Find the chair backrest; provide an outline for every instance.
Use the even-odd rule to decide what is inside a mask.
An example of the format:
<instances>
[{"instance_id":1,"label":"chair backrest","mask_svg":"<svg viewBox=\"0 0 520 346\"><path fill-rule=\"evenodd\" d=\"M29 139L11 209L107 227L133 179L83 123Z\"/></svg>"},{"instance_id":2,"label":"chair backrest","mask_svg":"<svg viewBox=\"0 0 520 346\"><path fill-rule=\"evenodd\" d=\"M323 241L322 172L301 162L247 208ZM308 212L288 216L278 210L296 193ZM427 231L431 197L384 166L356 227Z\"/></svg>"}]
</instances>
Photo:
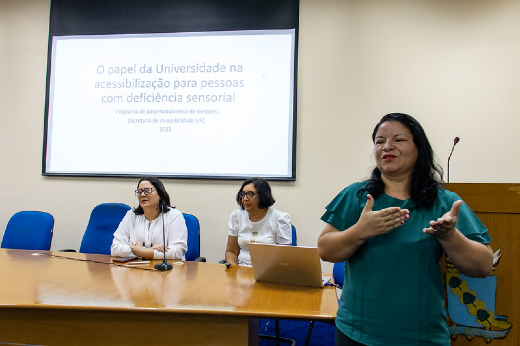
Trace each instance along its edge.
<instances>
[{"instance_id":1,"label":"chair backrest","mask_svg":"<svg viewBox=\"0 0 520 346\"><path fill-rule=\"evenodd\" d=\"M297 237L296 230L294 226L295 225L291 225L292 231L292 246L297 246Z\"/></svg>"},{"instance_id":2,"label":"chair backrest","mask_svg":"<svg viewBox=\"0 0 520 346\"><path fill-rule=\"evenodd\" d=\"M188 232L188 250L185 255L185 259L188 261L192 261L196 259L196 258L200 256L200 225L198 220L195 216L191 214L183 213L183 214Z\"/></svg>"},{"instance_id":3,"label":"chair backrest","mask_svg":"<svg viewBox=\"0 0 520 346\"><path fill-rule=\"evenodd\" d=\"M335 263L333 267L333 275L334 283L340 286L341 287L343 287L344 283L344 273L345 261L342 262L336 263Z\"/></svg>"},{"instance_id":4,"label":"chair backrest","mask_svg":"<svg viewBox=\"0 0 520 346\"><path fill-rule=\"evenodd\" d=\"M4 236L1 244L1 248L36 250L50 250L53 233L54 219L52 215L46 212L36 211L21 211L14 214L10 219L5 230Z\"/></svg>"},{"instance_id":5,"label":"chair backrest","mask_svg":"<svg viewBox=\"0 0 520 346\"><path fill-rule=\"evenodd\" d=\"M113 240L113 235L127 211L131 209L130 206L123 203L103 203L98 205L92 210L88 224L82 240L79 252L84 253L106 254L109 255L111 254L110 248Z\"/></svg>"}]
</instances>

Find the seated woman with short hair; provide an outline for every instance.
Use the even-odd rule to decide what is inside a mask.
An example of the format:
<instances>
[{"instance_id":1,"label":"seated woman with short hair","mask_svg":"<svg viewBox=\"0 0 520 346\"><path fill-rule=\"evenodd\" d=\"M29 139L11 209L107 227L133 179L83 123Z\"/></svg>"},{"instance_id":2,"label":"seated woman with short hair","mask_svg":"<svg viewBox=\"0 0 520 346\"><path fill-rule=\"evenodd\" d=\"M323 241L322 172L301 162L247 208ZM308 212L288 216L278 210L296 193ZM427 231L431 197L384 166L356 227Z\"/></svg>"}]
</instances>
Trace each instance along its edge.
<instances>
[{"instance_id":1,"label":"seated woman with short hair","mask_svg":"<svg viewBox=\"0 0 520 346\"><path fill-rule=\"evenodd\" d=\"M289 246L292 242L292 235L291 220L289 214L271 208L275 201L271 193L271 188L266 180L258 178L253 178L245 181L242 185L236 196L236 200L241 209L232 212L229 223L228 241L225 256L225 261L231 264L246 265L251 265L251 261L247 243L283 244Z\"/></svg>"}]
</instances>

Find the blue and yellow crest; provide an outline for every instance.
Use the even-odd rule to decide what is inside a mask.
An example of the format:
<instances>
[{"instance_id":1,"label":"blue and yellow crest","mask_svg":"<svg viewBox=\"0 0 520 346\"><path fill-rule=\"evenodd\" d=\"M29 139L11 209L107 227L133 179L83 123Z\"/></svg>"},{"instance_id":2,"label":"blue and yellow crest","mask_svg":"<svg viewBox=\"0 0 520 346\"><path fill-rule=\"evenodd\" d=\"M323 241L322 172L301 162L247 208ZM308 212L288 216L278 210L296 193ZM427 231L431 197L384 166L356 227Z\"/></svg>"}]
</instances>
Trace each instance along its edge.
<instances>
[{"instance_id":1,"label":"blue and yellow crest","mask_svg":"<svg viewBox=\"0 0 520 346\"><path fill-rule=\"evenodd\" d=\"M507 316L495 315L495 302L497 283L497 279L494 273L494 269L498 264L501 255L500 249L495 252L495 257L492 274L485 278L471 278L459 273L448 261L448 269L446 273L448 318L448 327L451 337L455 339L459 335L464 335L469 339L476 337L483 337L488 344L494 339L498 339L505 338L513 325L507 321Z\"/></svg>"}]
</instances>

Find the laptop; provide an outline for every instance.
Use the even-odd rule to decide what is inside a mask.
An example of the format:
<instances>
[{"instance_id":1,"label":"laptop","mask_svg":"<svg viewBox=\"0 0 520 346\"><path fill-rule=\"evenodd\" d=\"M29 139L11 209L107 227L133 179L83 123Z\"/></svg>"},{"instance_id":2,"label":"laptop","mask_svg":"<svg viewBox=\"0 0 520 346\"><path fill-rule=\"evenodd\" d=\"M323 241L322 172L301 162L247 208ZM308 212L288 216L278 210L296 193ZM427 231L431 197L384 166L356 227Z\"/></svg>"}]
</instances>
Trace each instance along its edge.
<instances>
[{"instance_id":1,"label":"laptop","mask_svg":"<svg viewBox=\"0 0 520 346\"><path fill-rule=\"evenodd\" d=\"M248 244L255 280L259 282L267 282L289 284L322 288L329 278L322 278L320 258L316 247L308 247L284 245L279 245L255 243Z\"/></svg>"}]
</instances>

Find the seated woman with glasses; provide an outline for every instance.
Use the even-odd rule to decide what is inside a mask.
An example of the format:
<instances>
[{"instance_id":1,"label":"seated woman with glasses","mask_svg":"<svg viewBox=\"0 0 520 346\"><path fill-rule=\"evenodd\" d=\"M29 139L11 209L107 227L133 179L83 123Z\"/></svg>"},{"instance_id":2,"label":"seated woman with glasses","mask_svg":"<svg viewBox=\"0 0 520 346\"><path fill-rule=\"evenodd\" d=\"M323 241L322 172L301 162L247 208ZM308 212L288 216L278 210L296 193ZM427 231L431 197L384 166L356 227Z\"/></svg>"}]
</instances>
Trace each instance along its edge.
<instances>
[{"instance_id":1,"label":"seated woman with glasses","mask_svg":"<svg viewBox=\"0 0 520 346\"><path fill-rule=\"evenodd\" d=\"M166 259L183 259L187 249L187 229L182 213L174 208L170 207L170 198L163 184L159 179L152 177L145 177L139 181L135 193L139 201L139 205L136 209L128 211L115 232L110 255L122 257L136 256L148 259L163 259L166 252ZM165 233L166 248L163 243L163 228Z\"/></svg>"},{"instance_id":2,"label":"seated woman with glasses","mask_svg":"<svg viewBox=\"0 0 520 346\"><path fill-rule=\"evenodd\" d=\"M225 261L231 264L246 265L251 265L251 261L248 246L251 242L271 244L281 244L290 245L292 242L292 235L291 220L289 214L270 208L276 202L272 196L270 187L267 181L257 178L253 178L245 181L242 185L236 197L236 200L241 209L233 211L230 218L229 225L228 241L225 256Z\"/></svg>"}]
</instances>

